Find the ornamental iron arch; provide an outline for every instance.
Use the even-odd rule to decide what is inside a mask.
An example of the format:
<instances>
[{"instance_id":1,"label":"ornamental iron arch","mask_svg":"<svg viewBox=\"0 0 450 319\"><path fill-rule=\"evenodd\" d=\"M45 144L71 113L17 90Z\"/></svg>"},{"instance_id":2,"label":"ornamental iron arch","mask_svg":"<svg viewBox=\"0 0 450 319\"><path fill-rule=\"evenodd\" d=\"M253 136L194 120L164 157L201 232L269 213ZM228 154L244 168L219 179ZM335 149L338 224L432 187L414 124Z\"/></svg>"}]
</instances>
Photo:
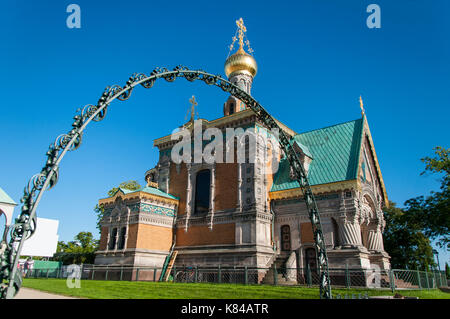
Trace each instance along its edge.
<instances>
[{"instance_id":1,"label":"ornamental iron arch","mask_svg":"<svg viewBox=\"0 0 450 319\"><path fill-rule=\"evenodd\" d=\"M116 99L123 101L129 99L134 88L139 85L147 89L152 87L157 79L164 79L169 82L174 82L179 76L191 82L198 80L218 87L244 102L249 107L253 110L257 118L269 129L279 129L279 142L292 168L294 177L298 182L302 191L311 222L314 236L318 268L317 270L320 274L320 298L331 299L331 291L325 242L322 230L318 208L302 164L293 147L293 143L279 126L271 115L249 94L230 82L218 75L214 75L201 70L191 70L183 66L178 66L171 70L164 68L156 68L148 75L134 72L123 87L117 85L107 86L96 105L88 104L80 110L78 114L74 116L71 130L67 133L57 137L54 143L50 144L45 165L40 172L31 178L24 190L24 194L21 200L22 205L20 214L11 227L10 233L11 237L9 243L0 249L0 298L13 298L20 289L22 282L22 278L16 267L24 241L30 237L36 231L36 209L45 191L54 187L58 180L59 174L59 164L68 151L76 150L81 145L83 131L91 121L99 122L105 118L108 106Z\"/></svg>"}]
</instances>

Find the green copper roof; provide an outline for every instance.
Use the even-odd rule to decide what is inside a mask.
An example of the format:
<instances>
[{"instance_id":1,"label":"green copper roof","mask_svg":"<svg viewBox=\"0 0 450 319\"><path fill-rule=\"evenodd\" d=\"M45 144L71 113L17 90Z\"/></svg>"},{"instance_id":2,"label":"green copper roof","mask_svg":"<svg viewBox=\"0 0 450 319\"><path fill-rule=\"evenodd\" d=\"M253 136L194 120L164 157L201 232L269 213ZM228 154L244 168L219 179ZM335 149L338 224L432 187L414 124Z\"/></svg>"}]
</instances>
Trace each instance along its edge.
<instances>
[{"instance_id":1,"label":"green copper roof","mask_svg":"<svg viewBox=\"0 0 450 319\"><path fill-rule=\"evenodd\" d=\"M306 146L313 158L308 171L308 178L311 185L325 184L353 179L357 178L358 163L361 144L363 123L362 119L352 121L304 133L299 134L294 137L299 144ZM277 191L299 187L298 182L291 180L289 176L289 163L285 158L280 161L279 169L275 176L271 191Z\"/></svg>"},{"instance_id":2,"label":"green copper roof","mask_svg":"<svg viewBox=\"0 0 450 319\"><path fill-rule=\"evenodd\" d=\"M156 188L147 186L137 190L130 190L123 188L119 188L119 190L123 192L125 194L137 192L141 191L144 192L155 195L168 198L174 199L178 200L178 198L170 194L164 192ZM113 197L115 195L114 193Z\"/></svg>"},{"instance_id":3,"label":"green copper roof","mask_svg":"<svg viewBox=\"0 0 450 319\"><path fill-rule=\"evenodd\" d=\"M17 205L7 193L0 187L0 203L4 203L8 204Z\"/></svg>"},{"instance_id":4,"label":"green copper roof","mask_svg":"<svg viewBox=\"0 0 450 319\"><path fill-rule=\"evenodd\" d=\"M149 193L155 195L169 198L178 200L179 198L176 197L170 194L164 192L156 188L152 187L145 187L141 189L141 191Z\"/></svg>"}]
</instances>

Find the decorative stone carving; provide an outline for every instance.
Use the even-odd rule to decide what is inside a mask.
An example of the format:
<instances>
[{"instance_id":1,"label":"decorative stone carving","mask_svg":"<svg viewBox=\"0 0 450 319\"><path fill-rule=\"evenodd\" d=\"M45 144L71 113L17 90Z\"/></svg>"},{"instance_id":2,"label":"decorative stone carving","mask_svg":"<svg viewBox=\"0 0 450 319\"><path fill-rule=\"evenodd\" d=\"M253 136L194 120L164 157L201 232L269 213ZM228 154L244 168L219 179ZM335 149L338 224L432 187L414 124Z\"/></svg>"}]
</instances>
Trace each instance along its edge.
<instances>
[{"instance_id":1,"label":"decorative stone carving","mask_svg":"<svg viewBox=\"0 0 450 319\"><path fill-rule=\"evenodd\" d=\"M358 223L345 222L340 224L340 230L343 230L339 233L340 235L340 242L342 243L342 247L345 248L353 248L358 247L362 245L361 235L361 231L360 227Z\"/></svg>"}]
</instances>

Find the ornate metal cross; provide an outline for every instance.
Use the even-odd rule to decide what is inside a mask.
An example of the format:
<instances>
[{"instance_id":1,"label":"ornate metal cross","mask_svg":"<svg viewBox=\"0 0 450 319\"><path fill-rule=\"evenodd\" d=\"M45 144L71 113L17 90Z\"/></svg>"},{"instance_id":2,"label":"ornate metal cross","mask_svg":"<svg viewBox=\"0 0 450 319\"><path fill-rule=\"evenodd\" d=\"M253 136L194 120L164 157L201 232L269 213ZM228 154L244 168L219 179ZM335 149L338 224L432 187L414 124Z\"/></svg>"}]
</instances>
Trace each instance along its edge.
<instances>
[{"instance_id":1,"label":"ornate metal cross","mask_svg":"<svg viewBox=\"0 0 450 319\"><path fill-rule=\"evenodd\" d=\"M244 33L247 31L242 18L240 18L240 19L236 21L236 25L238 26L239 30L238 29L239 35L238 33L240 47L243 48L244 42L243 37L244 39Z\"/></svg>"},{"instance_id":2,"label":"ornate metal cross","mask_svg":"<svg viewBox=\"0 0 450 319\"><path fill-rule=\"evenodd\" d=\"M195 113L195 106L199 105L198 104L195 99L195 97L193 94L190 100L189 98L189 102L191 103L191 115L190 122L193 122L194 121Z\"/></svg>"}]
</instances>

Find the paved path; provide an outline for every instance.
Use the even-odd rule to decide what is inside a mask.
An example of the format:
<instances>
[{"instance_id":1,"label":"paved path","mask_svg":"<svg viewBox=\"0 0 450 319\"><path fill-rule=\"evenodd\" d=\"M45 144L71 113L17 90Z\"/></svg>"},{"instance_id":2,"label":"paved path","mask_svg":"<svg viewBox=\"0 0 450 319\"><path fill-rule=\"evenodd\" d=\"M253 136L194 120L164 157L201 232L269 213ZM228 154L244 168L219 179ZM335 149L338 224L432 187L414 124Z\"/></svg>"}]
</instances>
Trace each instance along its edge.
<instances>
[{"instance_id":1,"label":"paved path","mask_svg":"<svg viewBox=\"0 0 450 319\"><path fill-rule=\"evenodd\" d=\"M37 290L28 288L24 288L22 287L17 294L14 299L77 299L77 298L65 296L44 292Z\"/></svg>"}]
</instances>

